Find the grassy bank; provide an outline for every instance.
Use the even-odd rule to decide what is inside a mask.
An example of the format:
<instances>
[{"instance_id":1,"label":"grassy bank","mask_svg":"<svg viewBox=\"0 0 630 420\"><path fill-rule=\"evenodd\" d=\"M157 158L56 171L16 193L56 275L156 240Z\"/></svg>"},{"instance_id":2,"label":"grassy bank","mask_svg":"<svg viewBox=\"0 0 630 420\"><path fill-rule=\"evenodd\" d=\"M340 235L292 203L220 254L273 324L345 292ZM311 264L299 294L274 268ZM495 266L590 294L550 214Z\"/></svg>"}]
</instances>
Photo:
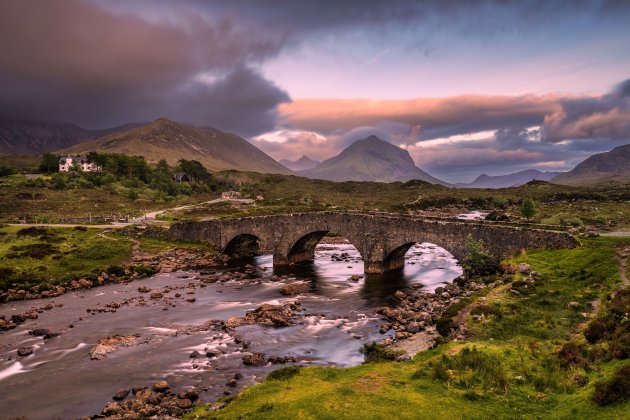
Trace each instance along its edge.
<instances>
[{"instance_id":1,"label":"grassy bank","mask_svg":"<svg viewBox=\"0 0 630 420\"><path fill-rule=\"evenodd\" d=\"M598 383L611 378L620 367L627 365L629 361L612 358L593 358L582 364L569 363L561 350L566 343L582 340L591 301L601 298L621 285L615 253L618 246L630 244L628 239L600 238L583 242L583 247L573 250L529 252L518 257L514 262L526 262L542 275L536 283L527 283L522 274L515 274L510 285L474 304L482 308L476 311L476 321L469 317L469 326L474 336L468 342L450 342L417 356L410 362L396 363L392 362L372 363L347 369L325 368L304 368L294 375L277 375L280 379L271 379L247 389L223 409L211 412L205 405L199 407L187 418L247 419L316 418L489 418L626 418L630 408L630 401L599 406L592 400ZM517 290L518 294L510 292L510 286Z\"/></svg>"},{"instance_id":2,"label":"grassy bank","mask_svg":"<svg viewBox=\"0 0 630 420\"><path fill-rule=\"evenodd\" d=\"M121 235L115 230L104 233L103 229L89 228L56 228L6 226L0 229L0 291L26 289L38 286L40 290L47 290L60 285L65 285L72 280L83 278L94 280L99 273L111 271L118 272L120 266L130 263L133 247L137 240L139 252L156 253L172 248L192 247L200 245L187 243L177 243L151 238L140 237L136 238ZM142 267L137 268L142 273Z\"/></svg>"},{"instance_id":3,"label":"grassy bank","mask_svg":"<svg viewBox=\"0 0 630 420\"><path fill-rule=\"evenodd\" d=\"M88 220L89 215L137 216L151 211L195 203L202 203L218 197L220 190L235 189L246 198L263 197L251 205L237 205L222 203L169 212L160 217L166 220L191 220L209 217L231 217L330 210L380 211L425 214L456 214L464 210L479 209L496 210L510 215L512 220L520 221L520 205L524 198L534 199L538 212L531 221L570 226L595 225L601 228L616 228L630 225L630 193L627 186L613 184L596 187L574 187L535 182L515 188L495 189L456 189L433 185L418 180L405 183L337 182L309 179L295 176L263 174L244 172L226 171L211 175L216 180L217 192L202 192L192 189L187 194L165 195L148 184L125 180L102 185L76 180L68 183L62 188L56 188L50 180L28 181L21 175L0 178L0 221L14 221L20 219L56 222L77 218Z\"/></svg>"}]
</instances>

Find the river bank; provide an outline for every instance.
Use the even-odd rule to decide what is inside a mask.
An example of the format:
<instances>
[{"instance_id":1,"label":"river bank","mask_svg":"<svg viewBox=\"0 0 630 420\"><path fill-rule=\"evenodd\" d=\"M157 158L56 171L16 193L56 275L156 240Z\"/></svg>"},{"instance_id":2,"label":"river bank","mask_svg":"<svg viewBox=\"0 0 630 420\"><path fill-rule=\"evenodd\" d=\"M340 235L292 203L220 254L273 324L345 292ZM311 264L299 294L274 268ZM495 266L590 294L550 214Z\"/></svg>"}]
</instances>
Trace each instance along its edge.
<instances>
[{"instance_id":1,"label":"river bank","mask_svg":"<svg viewBox=\"0 0 630 420\"><path fill-rule=\"evenodd\" d=\"M171 262L159 259L162 272L151 277L130 282L70 291L54 298L11 302L0 306L0 312L6 317L36 308L39 316L0 334L0 389L6 397L8 416L26 415L30 418L79 417L101 413L108 402L122 391L151 386L166 379L173 394L197 390L199 401L211 401L261 380L284 362L304 366L352 366L362 363L363 355L358 351L364 343L394 336L394 331L381 333L382 319L376 312L381 307L398 302L394 292L420 283L428 292L462 274L455 260L441 249L427 245L413 249L404 272L366 279L362 276L363 264L355 248L346 243L320 244L314 263L274 272L269 255L232 265L190 269L195 260L175 253ZM246 316L246 312L267 305L295 305L296 301L300 304L290 324L277 328L261 325L258 321L225 327L230 319ZM95 348L100 344L114 349L101 358ZM137 394L129 392L122 403L133 400ZM28 333L47 330L48 337ZM289 286L301 284L297 289Z\"/></svg>"}]
</instances>

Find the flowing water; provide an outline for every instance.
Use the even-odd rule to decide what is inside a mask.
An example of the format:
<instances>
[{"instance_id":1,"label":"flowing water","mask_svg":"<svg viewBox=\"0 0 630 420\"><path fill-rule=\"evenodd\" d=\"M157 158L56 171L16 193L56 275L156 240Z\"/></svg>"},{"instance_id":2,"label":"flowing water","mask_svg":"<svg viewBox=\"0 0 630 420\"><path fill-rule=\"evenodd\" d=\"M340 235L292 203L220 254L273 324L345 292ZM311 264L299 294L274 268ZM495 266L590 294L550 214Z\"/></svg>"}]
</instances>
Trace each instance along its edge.
<instances>
[{"instance_id":1,"label":"flowing water","mask_svg":"<svg viewBox=\"0 0 630 420\"><path fill-rule=\"evenodd\" d=\"M196 386L203 389L200 399L210 401L224 394L226 384L237 372L243 376L237 389L263 379L268 372L283 365L254 367L242 365L242 357L250 351L264 353L268 356L294 356L304 366L330 365L349 366L360 364L364 359L359 350L363 343L384 338L378 332L380 324L376 309L392 301L394 291L419 282L428 292L462 274L457 261L443 249L429 244L416 245L408 253L404 269L383 275L363 278L357 282L348 280L352 274L363 274L363 263L356 249L350 244L318 245L314 262L297 265L276 273L283 276L281 281L270 281L274 273L270 254L239 262L241 271L246 264L256 265L256 278L206 284L201 282L203 274L196 272L163 273L127 284L115 284L69 293L53 299L16 302L0 305L0 313L7 316L52 303L56 308L42 312L38 320L30 320L13 330L0 333L0 419L21 415L30 419L71 418L97 414L118 390L167 380L175 391ZM208 321L240 316L264 303L286 303L301 300L303 321L295 326L277 329L255 325L238 327L232 335L208 326ZM104 360L90 360L88 353L98 339L115 335L136 335L140 344L119 349ZM169 304L148 299L142 304L138 287L143 285L158 291L168 286L174 289L166 295L183 294ZM295 279L309 281L310 291L288 298L279 294L280 286ZM61 336L46 340L27 334L32 328L46 328L61 332ZM126 300L130 302L113 312L95 313L86 309ZM19 346L33 346L34 352L30 356L18 357L16 351ZM192 359L189 354L196 349L205 357ZM190 295L196 298L195 303L184 302ZM205 358L207 351L215 354ZM235 265L227 270L240 269Z\"/></svg>"}]
</instances>

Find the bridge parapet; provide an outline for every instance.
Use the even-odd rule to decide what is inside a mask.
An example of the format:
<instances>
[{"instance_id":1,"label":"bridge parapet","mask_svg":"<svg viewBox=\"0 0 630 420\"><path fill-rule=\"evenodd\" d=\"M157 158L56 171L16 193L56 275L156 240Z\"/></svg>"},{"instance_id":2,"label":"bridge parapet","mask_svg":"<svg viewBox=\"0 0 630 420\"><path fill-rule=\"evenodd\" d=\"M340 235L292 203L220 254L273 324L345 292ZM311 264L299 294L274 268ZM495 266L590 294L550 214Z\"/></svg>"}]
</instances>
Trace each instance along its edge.
<instances>
[{"instance_id":1,"label":"bridge parapet","mask_svg":"<svg viewBox=\"0 0 630 420\"><path fill-rule=\"evenodd\" d=\"M273 253L274 265L287 265L312 258L317 244L326 233L334 232L348 239L357 249L364 259L365 272L370 273L379 273L403 267L405 252L415 243L429 242L444 248L460 260L467 254L467 235L476 240L483 240L490 252L499 259L519 253L522 249L568 249L578 245L577 240L568 233L548 230L540 230L521 227L493 225L457 220L425 219L403 215L394 215L330 212L262 216L177 223L170 228L168 235L174 239L206 241L229 255L243 255L261 250Z\"/></svg>"}]
</instances>

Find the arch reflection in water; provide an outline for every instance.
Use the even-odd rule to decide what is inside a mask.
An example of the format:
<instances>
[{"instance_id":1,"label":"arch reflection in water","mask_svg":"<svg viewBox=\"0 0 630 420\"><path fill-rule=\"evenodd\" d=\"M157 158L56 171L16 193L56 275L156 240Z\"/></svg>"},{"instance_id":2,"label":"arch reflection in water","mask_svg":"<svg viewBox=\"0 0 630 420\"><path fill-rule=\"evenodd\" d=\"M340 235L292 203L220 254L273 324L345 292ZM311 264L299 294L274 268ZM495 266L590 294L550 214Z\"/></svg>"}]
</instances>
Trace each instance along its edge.
<instances>
[{"instance_id":1,"label":"arch reflection in water","mask_svg":"<svg viewBox=\"0 0 630 420\"><path fill-rule=\"evenodd\" d=\"M267 267L269 273L310 280L312 284L309 292L323 297L341 299L360 297L364 302L362 306L372 308L395 302L393 295L396 290L408 288L416 284L421 285L422 289L431 293L439 286L451 281L462 274L462 270L455 258L444 249L432 244L425 243L412 245L406 253L404 267L384 274L371 274L364 277L362 258L356 248L346 240L337 237L334 243L320 243L316 246L314 259L289 266L273 268L270 255L257 257L257 263ZM360 281L354 282L349 280L353 275L362 277Z\"/></svg>"}]
</instances>

